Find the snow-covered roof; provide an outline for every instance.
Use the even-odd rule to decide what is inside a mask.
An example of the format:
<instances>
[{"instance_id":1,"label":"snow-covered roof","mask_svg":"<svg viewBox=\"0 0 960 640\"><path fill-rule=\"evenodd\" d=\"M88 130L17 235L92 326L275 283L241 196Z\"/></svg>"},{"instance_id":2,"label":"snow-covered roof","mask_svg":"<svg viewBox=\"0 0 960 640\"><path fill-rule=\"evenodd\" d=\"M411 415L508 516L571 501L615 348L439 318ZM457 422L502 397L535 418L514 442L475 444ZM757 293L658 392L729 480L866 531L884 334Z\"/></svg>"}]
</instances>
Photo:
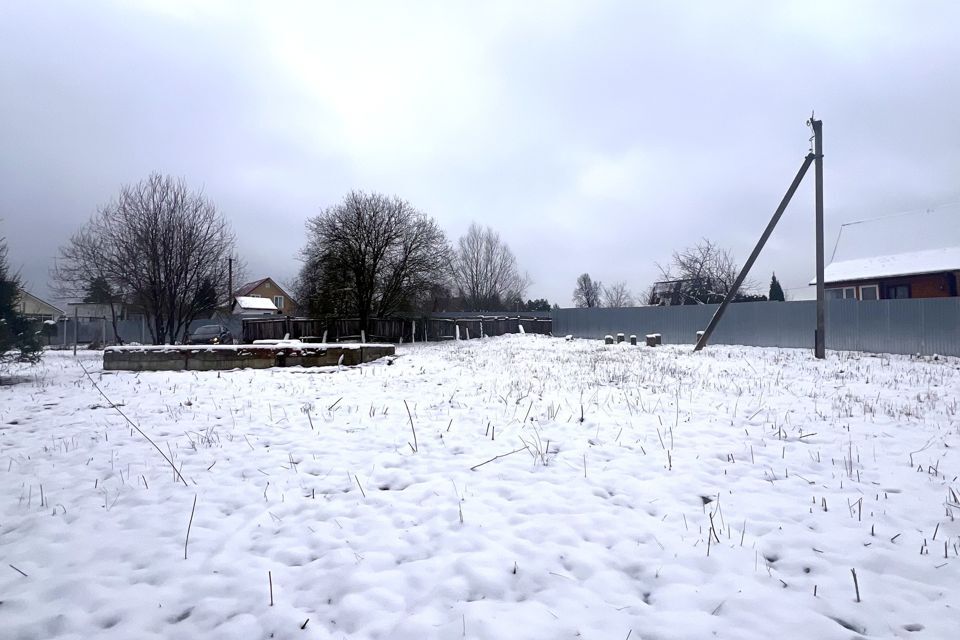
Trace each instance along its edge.
<instances>
[{"instance_id":1,"label":"snow-covered roof","mask_svg":"<svg viewBox=\"0 0 960 640\"><path fill-rule=\"evenodd\" d=\"M960 246L934 249L837 261L831 262L825 269L824 280L825 284L838 282L942 272L947 271L960 270ZM811 286L816 283L816 278L810 281Z\"/></svg>"},{"instance_id":2,"label":"snow-covered roof","mask_svg":"<svg viewBox=\"0 0 960 640\"><path fill-rule=\"evenodd\" d=\"M241 308L247 310L270 311L276 312L278 309L271 299L263 297L239 296L236 299L236 304Z\"/></svg>"}]
</instances>

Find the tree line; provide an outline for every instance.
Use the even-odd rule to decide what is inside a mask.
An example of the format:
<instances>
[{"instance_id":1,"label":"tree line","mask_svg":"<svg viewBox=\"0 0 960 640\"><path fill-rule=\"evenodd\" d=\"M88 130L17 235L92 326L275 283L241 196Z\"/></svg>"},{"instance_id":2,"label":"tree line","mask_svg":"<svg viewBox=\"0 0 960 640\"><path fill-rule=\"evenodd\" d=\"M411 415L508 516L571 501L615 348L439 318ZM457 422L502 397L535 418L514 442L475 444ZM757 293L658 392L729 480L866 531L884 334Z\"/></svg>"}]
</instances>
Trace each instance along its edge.
<instances>
[{"instance_id":1,"label":"tree line","mask_svg":"<svg viewBox=\"0 0 960 640\"><path fill-rule=\"evenodd\" d=\"M305 244L298 254L302 263L293 288L304 312L317 316L357 317L365 330L370 319L407 311L463 310L468 311L538 310L551 308L545 299L523 301L531 280L519 267L515 255L495 230L474 223L453 245L437 221L399 197L352 190L341 201L306 221ZM155 173L138 183L121 187L118 196L100 207L60 250L51 273L54 287L60 298L97 302L109 308L117 342L117 309L122 303L142 308L152 342L160 344L183 340L192 320L205 317L232 299L230 271L241 272L244 264L237 256L235 234L222 212L200 191L190 189L183 180Z\"/></svg>"},{"instance_id":2,"label":"tree line","mask_svg":"<svg viewBox=\"0 0 960 640\"><path fill-rule=\"evenodd\" d=\"M714 304L722 302L731 290L740 268L729 251L719 247L712 241L704 239L694 246L673 252L671 262L665 266L657 264L661 278L649 287L638 303L646 305L675 305ZM605 287L601 281L592 279L588 272L578 276L572 296L575 306L583 308L598 307L633 307L638 301L623 281ZM758 285L751 281L744 282L734 297L733 302L758 301L785 301L784 292L775 274L772 274L768 295L757 293Z\"/></svg>"},{"instance_id":3,"label":"tree line","mask_svg":"<svg viewBox=\"0 0 960 640\"><path fill-rule=\"evenodd\" d=\"M298 255L301 263L293 288L303 312L315 316L357 317L365 330L372 318L404 312L468 311L546 311L552 307L547 299L524 299L532 282L507 244L493 228L475 223L453 244L435 219L397 196L353 191L305 222L305 242ZM119 305L134 305L143 311L151 340L159 345L184 339L192 320L203 318L232 301L231 283L240 281L245 266L236 251L236 236L224 215L202 191L191 189L183 180L154 172L141 182L121 187L116 197L103 205L62 246L51 273L54 287L60 298L95 302L109 307L116 341ZM739 268L729 252L706 240L673 254L671 263L660 269L662 278L643 295L635 296L624 281L605 286L585 273L578 277L572 300L577 307L622 307L637 304L699 304L720 302L729 290ZM19 285L7 271L4 248L0 255L0 309L13 307ZM0 337L8 342L19 325L10 320L0 325ZM783 300L783 290L773 276L768 298ZM737 300L768 299L757 294L740 293Z\"/></svg>"}]
</instances>

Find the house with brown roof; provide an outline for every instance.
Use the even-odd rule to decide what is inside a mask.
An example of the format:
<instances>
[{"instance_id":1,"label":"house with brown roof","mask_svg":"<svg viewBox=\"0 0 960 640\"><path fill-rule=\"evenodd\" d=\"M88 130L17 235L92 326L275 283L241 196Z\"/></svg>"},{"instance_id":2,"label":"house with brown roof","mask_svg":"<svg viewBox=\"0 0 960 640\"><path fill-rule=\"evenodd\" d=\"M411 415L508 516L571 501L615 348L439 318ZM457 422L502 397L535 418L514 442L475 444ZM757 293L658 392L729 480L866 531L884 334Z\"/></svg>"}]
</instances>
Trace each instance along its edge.
<instances>
[{"instance_id":1,"label":"house with brown roof","mask_svg":"<svg viewBox=\"0 0 960 640\"><path fill-rule=\"evenodd\" d=\"M296 315L297 303L288 292L269 276L261 279L244 284L234 292L234 299L241 298L268 298L277 309L276 313L283 315Z\"/></svg>"}]
</instances>

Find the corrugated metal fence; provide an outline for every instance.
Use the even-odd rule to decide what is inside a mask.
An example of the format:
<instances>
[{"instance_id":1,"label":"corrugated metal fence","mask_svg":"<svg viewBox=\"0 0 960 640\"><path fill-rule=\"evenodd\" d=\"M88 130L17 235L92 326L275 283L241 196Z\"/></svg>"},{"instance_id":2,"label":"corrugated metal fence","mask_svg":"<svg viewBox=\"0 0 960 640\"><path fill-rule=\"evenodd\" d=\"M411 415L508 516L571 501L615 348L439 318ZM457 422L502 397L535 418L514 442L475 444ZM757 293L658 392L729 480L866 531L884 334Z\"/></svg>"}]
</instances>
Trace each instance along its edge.
<instances>
[{"instance_id":1,"label":"corrugated metal fence","mask_svg":"<svg viewBox=\"0 0 960 640\"><path fill-rule=\"evenodd\" d=\"M833 300L827 302L827 345L829 349L886 353L960 356L960 298L869 301ZM432 317L416 319L416 339L442 340L455 338L457 325L462 339L479 337L482 323L483 335L492 336L518 332L520 323L526 332L594 338L616 333L635 334L642 340L645 334L660 333L665 344L694 344L697 331L706 327L718 305L646 307L614 309L562 309L553 311L553 321L543 317L519 319L515 316ZM815 301L737 303L730 306L710 341L716 344L813 348L815 321ZM325 326L329 331L328 340L355 339L359 334L359 324L354 320L325 321L290 319L293 324L287 329L287 318L269 318L269 328L259 329L247 338L278 338L289 332L292 337L322 336ZM44 327L45 342L52 345L72 345L76 325L79 344L100 342L105 334L108 343L114 342L110 321L97 318L82 319L78 324L72 319ZM413 321L405 318L384 320L372 328L368 340L400 341L409 342ZM139 319L118 322L119 333L125 342L150 342L149 332ZM191 329L204 324L222 323L238 338L246 334L239 317L193 321Z\"/></svg>"},{"instance_id":2,"label":"corrugated metal fence","mask_svg":"<svg viewBox=\"0 0 960 640\"><path fill-rule=\"evenodd\" d=\"M886 353L960 356L960 298L920 299L864 301L846 300L829 300L826 311L826 343L828 349ZM705 329L718 305L647 307L612 309L562 309L553 312L553 335L571 335L588 338L600 338L618 333L636 334L641 342L645 334L660 333L664 344L695 344L697 331ZM814 348L816 302L812 301L739 303L730 305L711 339L712 344Z\"/></svg>"}]
</instances>

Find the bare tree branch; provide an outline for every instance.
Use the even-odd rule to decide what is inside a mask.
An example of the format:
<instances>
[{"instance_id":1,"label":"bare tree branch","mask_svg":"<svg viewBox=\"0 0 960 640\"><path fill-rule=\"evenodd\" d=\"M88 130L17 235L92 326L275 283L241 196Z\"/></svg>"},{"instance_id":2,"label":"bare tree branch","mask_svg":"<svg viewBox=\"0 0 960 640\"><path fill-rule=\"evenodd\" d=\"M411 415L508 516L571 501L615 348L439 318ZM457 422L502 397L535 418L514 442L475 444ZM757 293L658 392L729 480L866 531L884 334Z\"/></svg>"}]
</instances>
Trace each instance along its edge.
<instances>
[{"instance_id":1,"label":"bare tree branch","mask_svg":"<svg viewBox=\"0 0 960 640\"><path fill-rule=\"evenodd\" d=\"M463 299L467 311L501 310L522 300L530 284L529 276L520 273L515 256L507 244L502 241L499 234L491 228L472 223L465 235L460 238L453 259L453 270L456 288Z\"/></svg>"},{"instance_id":2,"label":"bare tree branch","mask_svg":"<svg viewBox=\"0 0 960 640\"><path fill-rule=\"evenodd\" d=\"M213 204L200 193L190 191L182 180L154 173L139 183L122 187L118 198L104 206L64 246L53 270L55 286L62 296L78 298L97 280L106 283L111 294L126 303L141 306L148 319L148 328L154 343L175 342L183 338L191 321L216 307L219 287L227 281L228 257L233 254L235 238L228 224Z\"/></svg>"},{"instance_id":3,"label":"bare tree branch","mask_svg":"<svg viewBox=\"0 0 960 640\"><path fill-rule=\"evenodd\" d=\"M589 308L601 306L601 298L603 290L603 284L599 281L593 281L588 273L583 273L577 279L577 286L573 293L573 300L576 307Z\"/></svg>"},{"instance_id":4,"label":"bare tree branch","mask_svg":"<svg viewBox=\"0 0 960 640\"><path fill-rule=\"evenodd\" d=\"M661 274L661 286L655 286L649 295L651 304L708 304L721 302L731 288L739 271L739 266L729 251L721 248L708 239L703 239L696 245L673 253L672 260L667 267L657 264ZM756 283L746 281L741 287L741 292L756 288Z\"/></svg>"},{"instance_id":5,"label":"bare tree branch","mask_svg":"<svg viewBox=\"0 0 960 640\"><path fill-rule=\"evenodd\" d=\"M370 318L383 316L416 305L420 297L428 297L435 286L442 281L450 262L450 252L445 235L436 222L402 199L381 194L355 191L348 194L341 203L325 210L322 214L307 221L307 244L301 252L303 263L295 288L298 299L315 315L340 315L355 314L361 320L361 328L366 329Z\"/></svg>"},{"instance_id":6,"label":"bare tree branch","mask_svg":"<svg viewBox=\"0 0 960 640\"><path fill-rule=\"evenodd\" d=\"M603 306L612 308L629 307L634 305L633 295L624 281L619 281L608 287L603 287Z\"/></svg>"}]
</instances>

